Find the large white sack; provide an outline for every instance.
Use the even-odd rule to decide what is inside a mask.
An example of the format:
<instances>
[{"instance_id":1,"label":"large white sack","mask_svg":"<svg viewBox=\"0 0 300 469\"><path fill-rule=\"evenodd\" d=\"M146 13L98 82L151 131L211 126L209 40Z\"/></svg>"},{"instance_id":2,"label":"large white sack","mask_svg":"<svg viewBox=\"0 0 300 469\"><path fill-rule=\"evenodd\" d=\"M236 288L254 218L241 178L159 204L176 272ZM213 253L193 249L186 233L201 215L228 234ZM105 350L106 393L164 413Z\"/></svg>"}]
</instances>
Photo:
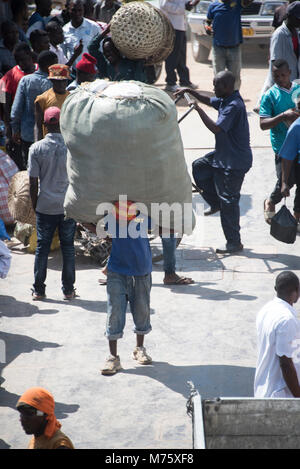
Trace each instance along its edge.
<instances>
[{"instance_id":1,"label":"large white sack","mask_svg":"<svg viewBox=\"0 0 300 469\"><path fill-rule=\"evenodd\" d=\"M78 221L97 223L100 217L96 213L98 204L118 200L119 195L126 195L128 199L145 204L155 223L165 226L166 222L157 216L156 210L151 210L151 204L155 203L178 204L182 207L189 203L189 210L184 211L187 223L184 228L181 213L175 213L172 228L187 233L191 233L191 225L192 183L187 170L181 136L177 121L177 113L175 104L165 92L153 86L138 82L108 82L100 79L80 86L69 95L62 106L60 122L62 135L68 148L67 168L69 180L69 185L64 203L66 215Z\"/></svg>"}]
</instances>

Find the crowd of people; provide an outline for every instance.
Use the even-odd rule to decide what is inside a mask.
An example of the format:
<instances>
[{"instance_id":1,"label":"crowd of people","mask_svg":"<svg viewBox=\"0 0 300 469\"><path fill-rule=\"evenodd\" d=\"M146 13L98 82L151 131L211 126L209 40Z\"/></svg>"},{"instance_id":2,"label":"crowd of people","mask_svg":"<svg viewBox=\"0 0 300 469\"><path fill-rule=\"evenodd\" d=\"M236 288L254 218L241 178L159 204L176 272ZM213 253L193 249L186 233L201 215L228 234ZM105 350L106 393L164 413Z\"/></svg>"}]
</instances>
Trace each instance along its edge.
<instances>
[{"instance_id":1,"label":"crowd of people","mask_svg":"<svg viewBox=\"0 0 300 469\"><path fill-rule=\"evenodd\" d=\"M51 0L36 0L36 9L29 19L26 0L15 0L12 4L12 18L1 23L0 63L1 117L4 123L6 140L0 155L0 174L7 187L12 176L18 171L28 171L32 206L36 214L37 245L34 267L33 300L42 301L46 296L47 261L54 232L58 230L63 260L62 289L65 301L75 298L75 244L76 220L65 218L63 205L68 183L66 165L67 149L60 131L60 111L65 100L81 83L104 77L112 81L133 80L149 83L149 71L143 60L132 60L123 56L114 44L109 33L109 22L122 5L115 0L69 0L59 15L51 16ZM207 14L207 34L213 34L214 97L210 98L197 91L197 86L192 83L186 61L186 33L185 12L198 4L200 0L160 0L160 6L171 22L175 31L174 49L166 60L166 91L180 97L187 92L195 99L194 106L204 124L215 136L215 150L193 162L192 171L195 187L209 206L203 215L207 216L219 212L226 244L215 251L220 254L234 254L243 250L240 232L240 194L245 175L253 164L246 107L239 91L241 84L242 7L249 5L253 0L212 1ZM294 218L300 223L300 145L298 97L300 85L293 80L299 78L299 53L300 1L295 1L277 11L274 18L275 31L271 39L270 54L270 70L258 103L261 130L270 130L271 144L274 152L277 179L273 192L264 202L264 220L270 224L275 213L275 207L295 184ZM111 254L100 283L107 286L107 322L105 334L109 344L109 355L100 373L112 376L122 368L116 342L123 336L127 305L129 301L135 326L136 342L132 357L143 366L153 362L144 345L144 337L151 331L150 304L152 257L148 237L121 237L117 235L112 240ZM259 397L300 397L300 387L293 359L292 341L300 337L300 330L293 304L299 299L299 279L291 272L285 272L276 278L277 298L263 309L258 316L259 357L255 382L255 395ZM49 392L41 388L32 388L20 398L17 406L25 432L34 435L30 448L73 448L72 442L62 432L54 414L54 400ZM185 285L193 283L192 279L176 274L176 235L172 232L170 237L161 236L164 260L165 284ZM131 221L128 206L116 206L115 215L118 223ZM0 240L0 258L8 273L11 256ZM218 112L217 121L212 120L198 103L214 107ZM134 216L141 232L146 221L136 212ZM0 239L8 238L4 229ZM0 219L5 217L0 210ZM85 225L92 230L97 228Z\"/></svg>"}]
</instances>

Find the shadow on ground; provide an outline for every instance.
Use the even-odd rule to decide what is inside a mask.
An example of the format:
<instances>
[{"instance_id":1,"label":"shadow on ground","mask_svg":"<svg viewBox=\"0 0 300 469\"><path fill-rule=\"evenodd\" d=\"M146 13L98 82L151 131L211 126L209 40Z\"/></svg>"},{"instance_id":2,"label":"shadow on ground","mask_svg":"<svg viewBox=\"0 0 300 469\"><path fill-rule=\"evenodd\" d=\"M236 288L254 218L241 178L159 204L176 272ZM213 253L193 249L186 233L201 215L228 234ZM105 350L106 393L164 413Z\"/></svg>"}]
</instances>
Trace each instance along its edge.
<instances>
[{"instance_id":1,"label":"shadow on ground","mask_svg":"<svg viewBox=\"0 0 300 469\"><path fill-rule=\"evenodd\" d=\"M149 377L161 383L166 386L174 392L181 394L187 399L189 396L190 388L187 382L192 381L202 398L229 397L253 397L253 388L255 368L225 365L208 365L178 366L172 365L166 362L158 362L154 361L152 365L136 367L135 369L122 370L123 373Z\"/></svg>"},{"instance_id":2,"label":"shadow on ground","mask_svg":"<svg viewBox=\"0 0 300 469\"><path fill-rule=\"evenodd\" d=\"M35 314L39 314L48 315L55 314L59 312L57 309L48 309L40 310L37 306L32 304L28 302L17 301L14 297L6 295L0 295L0 316L13 317L30 317Z\"/></svg>"}]
</instances>

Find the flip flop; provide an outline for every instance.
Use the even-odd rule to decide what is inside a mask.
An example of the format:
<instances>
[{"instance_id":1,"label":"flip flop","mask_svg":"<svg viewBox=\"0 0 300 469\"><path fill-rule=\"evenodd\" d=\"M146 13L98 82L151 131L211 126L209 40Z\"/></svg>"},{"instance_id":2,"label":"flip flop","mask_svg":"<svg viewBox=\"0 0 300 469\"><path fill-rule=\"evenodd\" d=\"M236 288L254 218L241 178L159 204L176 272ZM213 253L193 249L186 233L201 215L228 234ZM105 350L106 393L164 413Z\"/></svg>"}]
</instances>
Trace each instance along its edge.
<instances>
[{"instance_id":1,"label":"flip flop","mask_svg":"<svg viewBox=\"0 0 300 469\"><path fill-rule=\"evenodd\" d=\"M164 280L164 285L185 285L194 284L194 280L190 278L186 277L177 277L179 278L175 280L170 282L165 282Z\"/></svg>"},{"instance_id":2,"label":"flip flop","mask_svg":"<svg viewBox=\"0 0 300 469\"><path fill-rule=\"evenodd\" d=\"M266 222L266 223L271 224L271 220L274 216L277 213L274 211L269 211L265 209L265 204L267 200L266 198L264 201L263 207L264 209L264 218Z\"/></svg>"},{"instance_id":3,"label":"flip flop","mask_svg":"<svg viewBox=\"0 0 300 469\"><path fill-rule=\"evenodd\" d=\"M103 286L107 285L107 279L103 278L104 279L98 279L99 284Z\"/></svg>"}]
</instances>

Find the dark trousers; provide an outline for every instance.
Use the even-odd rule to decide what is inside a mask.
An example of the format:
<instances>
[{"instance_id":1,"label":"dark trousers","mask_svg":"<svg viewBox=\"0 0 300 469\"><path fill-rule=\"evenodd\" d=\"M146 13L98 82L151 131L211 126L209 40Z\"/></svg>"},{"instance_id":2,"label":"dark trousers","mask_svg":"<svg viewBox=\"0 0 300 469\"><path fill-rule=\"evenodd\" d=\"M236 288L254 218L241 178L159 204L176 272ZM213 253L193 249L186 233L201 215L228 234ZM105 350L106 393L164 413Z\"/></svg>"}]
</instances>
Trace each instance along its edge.
<instances>
[{"instance_id":1,"label":"dark trousers","mask_svg":"<svg viewBox=\"0 0 300 469\"><path fill-rule=\"evenodd\" d=\"M35 255L34 272L35 282L33 286L35 291L40 294L45 294L45 281L47 273L47 265L51 244L56 228L58 228L59 237L63 260L62 279L62 287L63 293L68 294L73 292L75 280L75 259L74 238L76 227L76 222L72 219L65 219L63 214L61 215L49 215L36 212L37 247Z\"/></svg>"},{"instance_id":2,"label":"dark trousers","mask_svg":"<svg viewBox=\"0 0 300 469\"><path fill-rule=\"evenodd\" d=\"M232 246L236 246L241 243L239 222L240 218L240 211L239 204L241 187L245 176L245 171L241 170L230 170L219 168L214 168L211 164L211 157L207 155L194 161L192 167L193 173L193 177L198 188L202 191L201 194L205 201L213 208L219 208L222 228L227 242L227 247Z\"/></svg>"},{"instance_id":3,"label":"dark trousers","mask_svg":"<svg viewBox=\"0 0 300 469\"><path fill-rule=\"evenodd\" d=\"M186 35L185 31L175 30L175 41L173 50L166 60L165 62L166 78L166 83L171 86L175 85L177 81L176 70L179 77L180 85L185 86L189 85L190 81L189 70L186 65Z\"/></svg>"},{"instance_id":4,"label":"dark trousers","mask_svg":"<svg viewBox=\"0 0 300 469\"><path fill-rule=\"evenodd\" d=\"M294 212L300 213L300 166L296 160L295 160L293 165L289 177L288 184L291 189L295 183L296 185L296 189L294 201ZM282 158L277 154L275 154L275 166L277 178L277 181L273 191L270 196L271 202L275 205L281 201L283 197L281 193L282 177Z\"/></svg>"},{"instance_id":5,"label":"dark trousers","mask_svg":"<svg viewBox=\"0 0 300 469\"><path fill-rule=\"evenodd\" d=\"M17 166L20 171L26 170L26 166L24 166L22 151L21 146L20 144L16 144L11 142L6 147L7 153Z\"/></svg>"},{"instance_id":6,"label":"dark trousers","mask_svg":"<svg viewBox=\"0 0 300 469\"><path fill-rule=\"evenodd\" d=\"M21 147L22 159L24 168L23 168L24 170L27 169L28 155L30 146L34 143L33 142L29 142L22 140L21 141Z\"/></svg>"}]
</instances>

